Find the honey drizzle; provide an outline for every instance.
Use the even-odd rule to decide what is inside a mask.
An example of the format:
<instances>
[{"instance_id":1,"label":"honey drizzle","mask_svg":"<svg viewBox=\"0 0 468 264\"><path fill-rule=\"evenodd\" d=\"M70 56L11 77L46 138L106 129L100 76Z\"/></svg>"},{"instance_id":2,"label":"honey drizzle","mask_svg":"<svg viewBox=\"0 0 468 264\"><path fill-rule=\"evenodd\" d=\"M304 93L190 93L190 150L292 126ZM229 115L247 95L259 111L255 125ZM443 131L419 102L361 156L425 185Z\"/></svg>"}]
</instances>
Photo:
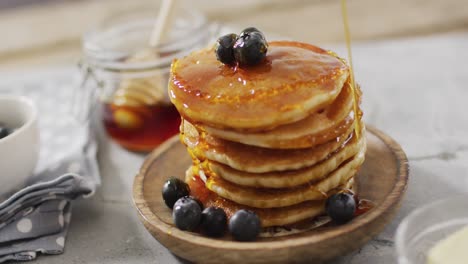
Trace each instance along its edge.
<instances>
[{"instance_id":1,"label":"honey drizzle","mask_svg":"<svg viewBox=\"0 0 468 264\"><path fill-rule=\"evenodd\" d=\"M351 43L351 39L350 34L348 17L346 0L341 0L341 6L343 21L344 30L346 42L348 57L350 68L350 78L353 96L353 105L354 113L356 116L354 120L355 126L355 133L358 139L360 138L360 124L358 116L359 111L358 106L358 101L356 88L354 76L353 64L352 60Z\"/></svg>"}]
</instances>

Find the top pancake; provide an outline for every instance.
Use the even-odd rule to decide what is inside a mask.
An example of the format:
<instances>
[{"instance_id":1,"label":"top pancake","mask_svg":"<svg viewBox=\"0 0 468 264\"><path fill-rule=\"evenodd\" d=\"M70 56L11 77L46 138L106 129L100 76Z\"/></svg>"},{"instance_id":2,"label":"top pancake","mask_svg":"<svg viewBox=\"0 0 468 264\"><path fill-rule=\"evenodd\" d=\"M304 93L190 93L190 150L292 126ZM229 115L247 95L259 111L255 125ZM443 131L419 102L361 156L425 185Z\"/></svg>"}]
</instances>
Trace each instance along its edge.
<instances>
[{"instance_id":1,"label":"top pancake","mask_svg":"<svg viewBox=\"0 0 468 264\"><path fill-rule=\"evenodd\" d=\"M299 121L293 123L282 125L268 131L250 132L220 129L201 125L196 125L200 131L203 131L216 137L231 141L265 148L282 149L290 149L309 148L314 147L341 136L354 124L353 97L353 92L350 83L346 82L340 93L334 101L320 110ZM358 88L358 100L360 97L360 93Z\"/></svg>"},{"instance_id":2,"label":"top pancake","mask_svg":"<svg viewBox=\"0 0 468 264\"><path fill-rule=\"evenodd\" d=\"M291 123L303 119L312 113L329 104L338 96L349 74L347 65L343 61L324 50L310 44L282 41L269 43L269 49L265 60L258 65L244 68L227 66L217 60L213 48L196 51L185 57L173 62L169 84L169 94L170 98L182 116L193 123L200 123L214 127L256 131L271 129L280 125Z\"/></svg>"}]
</instances>

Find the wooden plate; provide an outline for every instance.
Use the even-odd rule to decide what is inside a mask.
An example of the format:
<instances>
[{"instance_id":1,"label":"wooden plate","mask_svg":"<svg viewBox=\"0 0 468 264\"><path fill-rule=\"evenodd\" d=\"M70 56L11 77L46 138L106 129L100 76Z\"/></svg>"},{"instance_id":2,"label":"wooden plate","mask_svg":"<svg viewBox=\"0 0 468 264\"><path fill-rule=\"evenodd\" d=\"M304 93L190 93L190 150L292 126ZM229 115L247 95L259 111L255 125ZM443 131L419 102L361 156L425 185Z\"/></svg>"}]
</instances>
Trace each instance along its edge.
<instances>
[{"instance_id":1,"label":"wooden plate","mask_svg":"<svg viewBox=\"0 0 468 264\"><path fill-rule=\"evenodd\" d=\"M227 238L219 239L208 238L196 233L178 230L172 223L171 210L166 207L161 196L162 185L168 177L173 176L184 178L185 171L191 162L185 148L176 136L168 141L150 154L144 163L134 181L133 198L141 220L149 232L162 244L177 256L198 263L255 263L320 262L352 251L360 247L381 231L386 224L391 220L399 206L402 197L406 189L408 178L408 162L405 154L398 143L382 132L372 127L367 128L368 149L366 155L366 160L361 169L357 178L357 186L360 198L368 199L376 203L375 207L367 213L356 218L347 224L341 226L323 227L301 233L281 237L269 238L261 238L254 242L238 242L232 241Z\"/></svg>"}]
</instances>

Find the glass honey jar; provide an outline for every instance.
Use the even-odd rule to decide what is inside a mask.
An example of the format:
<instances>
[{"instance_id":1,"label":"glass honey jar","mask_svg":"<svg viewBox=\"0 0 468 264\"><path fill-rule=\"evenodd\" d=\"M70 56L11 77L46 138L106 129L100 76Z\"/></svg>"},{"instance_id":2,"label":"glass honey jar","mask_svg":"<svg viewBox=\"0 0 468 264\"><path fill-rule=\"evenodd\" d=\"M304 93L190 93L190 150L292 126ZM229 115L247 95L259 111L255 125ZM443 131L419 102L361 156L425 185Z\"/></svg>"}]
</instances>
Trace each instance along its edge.
<instances>
[{"instance_id":1,"label":"glass honey jar","mask_svg":"<svg viewBox=\"0 0 468 264\"><path fill-rule=\"evenodd\" d=\"M142 12L119 15L106 20L102 25L85 35L83 39L83 59L80 65L83 72L83 76L77 100L79 107L75 111L77 117L82 120L88 120L96 111L108 135L119 144L129 150L140 152L146 152L150 151L172 136L179 132L180 117L174 106L170 103L167 93L167 85L171 63L173 59L187 54L191 51L208 45L216 34L218 26L208 23L204 16L196 11L186 8L181 8L178 12L164 41L156 47L149 47L148 41L155 22L154 10L146 15Z\"/></svg>"}]
</instances>

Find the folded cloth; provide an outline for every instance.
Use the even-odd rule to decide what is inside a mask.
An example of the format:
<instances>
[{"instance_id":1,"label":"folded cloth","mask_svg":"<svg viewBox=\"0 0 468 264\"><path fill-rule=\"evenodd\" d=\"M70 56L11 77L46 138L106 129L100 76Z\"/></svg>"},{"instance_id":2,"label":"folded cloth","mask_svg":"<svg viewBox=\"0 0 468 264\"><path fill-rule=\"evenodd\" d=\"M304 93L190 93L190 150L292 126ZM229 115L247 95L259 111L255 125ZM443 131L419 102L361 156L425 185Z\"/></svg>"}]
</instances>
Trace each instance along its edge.
<instances>
[{"instance_id":1,"label":"folded cloth","mask_svg":"<svg viewBox=\"0 0 468 264\"><path fill-rule=\"evenodd\" d=\"M29 211L31 213L25 215L4 227L0 233L2 243L0 247L0 262L15 260L20 261L31 260L35 258L38 252L46 254L61 254L64 249L64 244L70 221L71 213L71 205L69 201L63 200L51 200L44 203Z\"/></svg>"},{"instance_id":2,"label":"folded cloth","mask_svg":"<svg viewBox=\"0 0 468 264\"><path fill-rule=\"evenodd\" d=\"M69 173L59 177L51 181L38 183L27 187L16 193L0 204L0 263L9 260L16 260L21 261L34 259L37 252L48 254L59 254L63 252L65 239L71 216L71 205L70 201L82 196L90 196L94 191L95 187L88 181L84 178L76 174Z\"/></svg>"},{"instance_id":3,"label":"folded cloth","mask_svg":"<svg viewBox=\"0 0 468 264\"><path fill-rule=\"evenodd\" d=\"M78 70L71 68L66 70L55 70L27 73L15 73L0 74L0 94L13 94L27 96L35 102L38 108L40 139L40 154L35 173L24 184L25 188L21 190L14 190L10 193L0 195L0 262L15 260L21 261L34 259L38 253L47 254L59 254L63 252L64 245L71 216L71 201L77 197L88 196L92 195L101 182L96 159L97 145L95 137L88 122L81 123L76 121L70 113L70 105L75 95L74 91L79 80Z\"/></svg>"}]
</instances>

